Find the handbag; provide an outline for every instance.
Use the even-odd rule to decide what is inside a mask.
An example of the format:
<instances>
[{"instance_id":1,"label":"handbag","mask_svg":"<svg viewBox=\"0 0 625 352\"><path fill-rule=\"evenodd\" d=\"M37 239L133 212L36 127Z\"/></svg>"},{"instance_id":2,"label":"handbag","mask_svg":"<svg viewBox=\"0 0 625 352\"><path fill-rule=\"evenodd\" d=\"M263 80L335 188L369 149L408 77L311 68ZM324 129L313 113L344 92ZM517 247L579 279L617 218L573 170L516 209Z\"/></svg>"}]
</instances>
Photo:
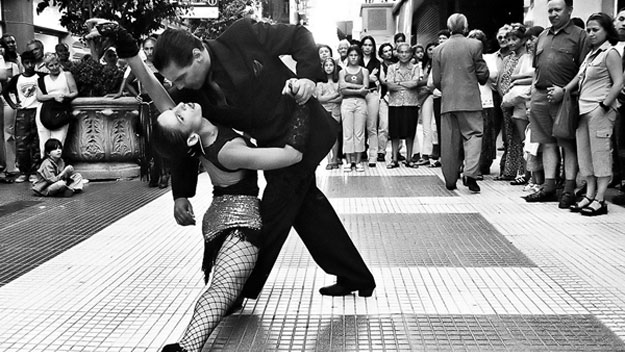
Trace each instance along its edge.
<instances>
[{"instance_id":1,"label":"handbag","mask_svg":"<svg viewBox=\"0 0 625 352\"><path fill-rule=\"evenodd\" d=\"M555 118L552 131L553 137L564 139L574 139L579 119L579 107L577 97L570 94L569 90L565 90L562 101Z\"/></svg>"},{"instance_id":2,"label":"handbag","mask_svg":"<svg viewBox=\"0 0 625 352\"><path fill-rule=\"evenodd\" d=\"M71 109L71 99L64 98L62 102L60 102L54 99L42 102L40 113L40 119L43 126L50 130L55 130L60 128L67 124L72 120ZM47 94L43 75L38 80L39 87L43 94Z\"/></svg>"}]
</instances>

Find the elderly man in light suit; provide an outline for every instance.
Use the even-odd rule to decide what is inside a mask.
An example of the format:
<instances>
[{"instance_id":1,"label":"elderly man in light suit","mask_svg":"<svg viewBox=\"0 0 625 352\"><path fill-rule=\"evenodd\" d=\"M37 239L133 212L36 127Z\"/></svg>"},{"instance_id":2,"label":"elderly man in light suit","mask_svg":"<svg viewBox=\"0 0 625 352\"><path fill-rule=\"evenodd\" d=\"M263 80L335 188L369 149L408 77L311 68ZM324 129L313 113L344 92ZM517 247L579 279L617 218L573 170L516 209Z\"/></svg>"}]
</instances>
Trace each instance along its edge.
<instances>
[{"instance_id":1,"label":"elderly man in light suit","mask_svg":"<svg viewBox=\"0 0 625 352\"><path fill-rule=\"evenodd\" d=\"M478 40L466 38L465 34L468 29L468 22L466 16L456 13L448 18L447 25L452 35L447 41L437 47L433 54L432 72L434 86L442 91L441 111L442 115L441 142L441 161L447 189L451 190L455 189L462 161L462 147L464 151L464 172L463 183L473 192L479 192L480 188L476 181L479 171L479 162L481 150L483 127L481 112L482 108L478 83L483 84L489 79L489 71L485 62L482 57L482 45Z\"/></svg>"}]
</instances>

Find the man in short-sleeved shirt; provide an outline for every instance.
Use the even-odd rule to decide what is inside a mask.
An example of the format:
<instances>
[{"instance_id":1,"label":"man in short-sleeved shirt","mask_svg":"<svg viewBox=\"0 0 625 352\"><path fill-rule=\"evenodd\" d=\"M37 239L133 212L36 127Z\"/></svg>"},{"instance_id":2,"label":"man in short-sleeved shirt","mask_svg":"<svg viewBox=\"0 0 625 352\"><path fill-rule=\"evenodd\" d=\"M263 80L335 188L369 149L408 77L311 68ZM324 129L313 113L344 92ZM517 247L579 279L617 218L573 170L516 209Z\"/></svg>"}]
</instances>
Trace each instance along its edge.
<instances>
[{"instance_id":1,"label":"man in short-sleeved shirt","mask_svg":"<svg viewBox=\"0 0 625 352\"><path fill-rule=\"evenodd\" d=\"M565 166L565 188L559 200L559 208L567 208L575 202L574 191L577 172L577 158L574 140L557 139L552 136L553 122L561 103L564 92L563 87L571 81L578 72L579 68L589 49L586 32L573 24L570 20L572 11L572 0L548 0L548 15L552 26L543 31L538 39L534 64L536 71L530 110L531 143L541 142L545 175L544 189L524 198L529 202L539 202L558 201L555 183L557 166L560 162L559 147L563 147Z\"/></svg>"}]
</instances>

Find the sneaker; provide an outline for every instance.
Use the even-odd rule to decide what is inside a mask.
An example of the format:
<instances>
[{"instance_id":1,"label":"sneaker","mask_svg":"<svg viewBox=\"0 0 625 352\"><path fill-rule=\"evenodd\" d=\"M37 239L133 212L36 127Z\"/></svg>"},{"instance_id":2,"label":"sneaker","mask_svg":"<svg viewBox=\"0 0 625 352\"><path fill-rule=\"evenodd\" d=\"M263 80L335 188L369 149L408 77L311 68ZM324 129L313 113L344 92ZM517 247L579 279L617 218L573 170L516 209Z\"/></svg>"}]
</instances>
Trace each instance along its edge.
<instances>
[{"instance_id":1,"label":"sneaker","mask_svg":"<svg viewBox=\"0 0 625 352\"><path fill-rule=\"evenodd\" d=\"M28 177L26 175L22 174L18 176L14 181L16 183L22 183L26 181L27 181Z\"/></svg>"},{"instance_id":2,"label":"sneaker","mask_svg":"<svg viewBox=\"0 0 625 352\"><path fill-rule=\"evenodd\" d=\"M570 209L571 206L575 204L575 195L571 192L563 192L559 200L559 205L557 206L561 209Z\"/></svg>"},{"instance_id":3,"label":"sneaker","mask_svg":"<svg viewBox=\"0 0 625 352\"><path fill-rule=\"evenodd\" d=\"M31 183L37 182L37 176L35 175L31 175L28 177L28 181Z\"/></svg>"},{"instance_id":4,"label":"sneaker","mask_svg":"<svg viewBox=\"0 0 625 352\"><path fill-rule=\"evenodd\" d=\"M369 168L370 167L376 167L377 165L375 162L371 161L368 163Z\"/></svg>"},{"instance_id":5,"label":"sneaker","mask_svg":"<svg viewBox=\"0 0 625 352\"><path fill-rule=\"evenodd\" d=\"M536 184L530 182L526 184L523 189L523 192L526 192L533 191Z\"/></svg>"},{"instance_id":6,"label":"sneaker","mask_svg":"<svg viewBox=\"0 0 625 352\"><path fill-rule=\"evenodd\" d=\"M343 165L343 171L346 172L350 172L352 171L352 167L350 163L346 163L348 164Z\"/></svg>"},{"instance_id":7,"label":"sneaker","mask_svg":"<svg viewBox=\"0 0 625 352\"><path fill-rule=\"evenodd\" d=\"M363 172L365 171L365 167L364 167L363 163L358 163L355 168L357 172Z\"/></svg>"},{"instance_id":8,"label":"sneaker","mask_svg":"<svg viewBox=\"0 0 625 352\"><path fill-rule=\"evenodd\" d=\"M441 167L441 165L440 161L436 160L432 161L433 160L430 160L430 164L429 167L432 168L436 168Z\"/></svg>"}]
</instances>

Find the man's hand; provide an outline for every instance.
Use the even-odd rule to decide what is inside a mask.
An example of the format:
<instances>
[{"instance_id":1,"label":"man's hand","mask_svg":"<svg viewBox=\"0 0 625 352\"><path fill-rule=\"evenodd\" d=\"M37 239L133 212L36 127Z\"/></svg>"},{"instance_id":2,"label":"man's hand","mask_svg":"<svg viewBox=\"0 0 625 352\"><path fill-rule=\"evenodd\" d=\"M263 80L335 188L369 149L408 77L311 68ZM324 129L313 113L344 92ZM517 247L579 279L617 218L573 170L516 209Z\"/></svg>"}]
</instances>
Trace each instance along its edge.
<instances>
[{"instance_id":1,"label":"man's hand","mask_svg":"<svg viewBox=\"0 0 625 352\"><path fill-rule=\"evenodd\" d=\"M174 216L177 223L182 226L187 226L196 224L192 206L190 202L187 198L175 198L174 212Z\"/></svg>"},{"instance_id":2,"label":"man's hand","mask_svg":"<svg viewBox=\"0 0 625 352\"><path fill-rule=\"evenodd\" d=\"M316 86L314 82L305 78L300 79L290 79L286 81L283 89L282 94L292 96L296 101L300 105L304 105L310 98L313 94L315 90Z\"/></svg>"},{"instance_id":3,"label":"man's hand","mask_svg":"<svg viewBox=\"0 0 625 352\"><path fill-rule=\"evenodd\" d=\"M561 87L554 86L547 88L547 97L549 102L553 104L556 104L562 101L564 94L564 89Z\"/></svg>"},{"instance_id":4,"label":"man's hand","mask_svg":"<svg viewBox=\"0 0 625 352\"><path fill-rule=\"evenodd\" d=\"M87 34L85 35L85 39L94 39L101 36L100 35L100 34L96 27L99 24L107 23L112 22L112 21L100 18L90 18L85 22L85 26L87 30Z\"/></svg>"}]
</instances>

